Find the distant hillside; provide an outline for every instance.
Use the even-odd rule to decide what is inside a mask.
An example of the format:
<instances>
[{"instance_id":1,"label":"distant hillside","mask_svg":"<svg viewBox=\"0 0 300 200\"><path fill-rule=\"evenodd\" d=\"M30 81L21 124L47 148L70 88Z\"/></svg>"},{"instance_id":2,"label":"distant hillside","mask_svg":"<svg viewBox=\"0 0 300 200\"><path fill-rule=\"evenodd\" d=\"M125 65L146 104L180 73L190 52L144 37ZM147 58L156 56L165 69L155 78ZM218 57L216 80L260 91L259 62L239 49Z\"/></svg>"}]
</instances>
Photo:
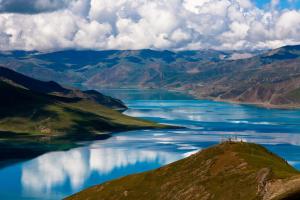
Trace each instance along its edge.
<instances>
[{"instance_id":1,"label":"distant hillside","mask_svg":"<svg viewBox=\"0 0 300 200\"><path fill-rule=\"evenodd\" d=\"M181 51L177 52L165 51L143 50L132 51L128 50L122 51L65 51L49 53L29 52L3 52L0 56L0 64L26 74L46 80L50 78L62 83L67 83L73 86L77 85L89 88L163 88L188 92L199 98L206 98L218 100L255 104L271 107L300 107L300 45L296 46L286 46L281 48L263 52L201 50L197 51Z\"/></svg>"},{"instance_id":2,"label":"distant hillside","mask_svg":"<svg viewBox=\"0 0 300 200\"><path fill-rule=\"evenodd\" d=\"M236 58L240 55L244 56L246 52L226 51L203 50L197 51L181 51L177 52L167 51L158 51L146 49L144 50L125 50L121 51L117 50L97 51L81 50L83 51L70 50L48 53L19 51L5 52L0 52L0 65L4 66L22 73L29 76L48 81L53 80L65 84L74 86L83 85L106 88L109 87L126 87L149 86L160 86L163 78L174 77L178 76L184 72L195 73L194 66L202 63L213 62L217 62L226 59ZM259 52L251 52L250 53L256 54Z\"/></svg>"},{"instance_id":3,"label":"distant hillside","mask_svg":"<svg viewBox=\"0 0 300 200\"><path fill-rule=\"evenodd\" d=\"M137 129L167 128L161 125L127 116L113 109L122 109L126 108L121 101L105 96L95 91L83 91L66 89L54 82L44 82L33 79L4 68L0 68L0 167L2 161L16 159L26 158L47 151L68 148L73 145L78 141L107 138L110 132L123 131Z\"/></svg>"},{"instance_id":4,"label":"distant hillside","mask_svg":"<svg viewBox=\"0 0 300 200\"><path fill-rule=\"evenodd\" d=\"M228 142L206 149L187 158L168 165L152 171L128 176L96 186L92 187L72 196L66 199L75 200L95 199L112 200L134 200L138 199L157 200L171 200L175 199L186 200L247 200L260 199L269 200L298 199L300 195L300 173L290 166L282 159L278 157L259 145L239 142Z\"/></svg>"},{"instance_id":5,"label":"distant hillside","mask_svg":"<svg viewBox=\"0 0 300 200\"><path fill-rule=\"evenodd\" d=\"M201 98L211 98L221 100L248 103L260 104L264 106L275 107L300 107L300 46L288 46L273 50L261 55L246 59L216 63L210 66L203 66L199 68L201 72L192 77L191 77L196 84L189 86L191 93Z\"/></svg>"}]
</instances>

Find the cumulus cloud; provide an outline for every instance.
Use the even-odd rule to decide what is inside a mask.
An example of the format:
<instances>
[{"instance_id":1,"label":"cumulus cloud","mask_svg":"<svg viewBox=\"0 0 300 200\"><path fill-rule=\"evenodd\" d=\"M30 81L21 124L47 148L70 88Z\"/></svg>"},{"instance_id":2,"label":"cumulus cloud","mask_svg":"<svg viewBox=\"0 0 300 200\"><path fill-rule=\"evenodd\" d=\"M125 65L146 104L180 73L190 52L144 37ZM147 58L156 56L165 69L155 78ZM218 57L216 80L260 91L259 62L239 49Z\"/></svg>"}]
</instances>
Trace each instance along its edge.
<instances>
[{"instance_id":1,"label":"cumulus cloud","mask_svg":"<svg viewBox=\"0 0 300 200\"><path fill-rule=\"evenodd\" d=\"M270 3L271 9L261 9L257 7L249 0L126 0L35 0L31 1L19 0L0 0L0 49L5 50L19 49L32 50L53 50L70 48L85 49L143 49L143 48L180 50L185 49L250 49L275 48L283 45L300 43L300 37L299 33L300 27L300 11L295 9L277 9L278 1L274 0Z\"/></svg>"}]
</instances>

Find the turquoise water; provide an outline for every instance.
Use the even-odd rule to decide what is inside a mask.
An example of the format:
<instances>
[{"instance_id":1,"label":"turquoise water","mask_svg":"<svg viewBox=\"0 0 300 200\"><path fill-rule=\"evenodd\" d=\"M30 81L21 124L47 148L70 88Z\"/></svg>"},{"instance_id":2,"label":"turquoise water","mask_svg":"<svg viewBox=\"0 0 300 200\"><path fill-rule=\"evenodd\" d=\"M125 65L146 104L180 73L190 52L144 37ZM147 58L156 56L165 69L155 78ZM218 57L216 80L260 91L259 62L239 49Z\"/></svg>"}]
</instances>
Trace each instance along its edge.
<instances>
[{"instance_id":1,"label":"turquoise water","mask_svg":"<svg viewBox=\"0 0 300 200\"><path fill-rule=\"evenodd\" d=\"M125 114L164 123L185 126L187 129L169 130L144 130L116 133L109 140L97 141L93 142L83 147L64 152L54 152L48 153L31 160L15 164L15 165L0 169L0 199L60 199L90 186L97 184L129 174L150 170L188 156L202 149L220 142L229 138L262 144L272 151L280 155L296 168L300 169L300 110L278 110L266 109L248 106L202 100L196 100L183 94L163 91L117 90L109 90L104 92L115 97L124 99L129 108Z\"/></svg>"}]
</instances>

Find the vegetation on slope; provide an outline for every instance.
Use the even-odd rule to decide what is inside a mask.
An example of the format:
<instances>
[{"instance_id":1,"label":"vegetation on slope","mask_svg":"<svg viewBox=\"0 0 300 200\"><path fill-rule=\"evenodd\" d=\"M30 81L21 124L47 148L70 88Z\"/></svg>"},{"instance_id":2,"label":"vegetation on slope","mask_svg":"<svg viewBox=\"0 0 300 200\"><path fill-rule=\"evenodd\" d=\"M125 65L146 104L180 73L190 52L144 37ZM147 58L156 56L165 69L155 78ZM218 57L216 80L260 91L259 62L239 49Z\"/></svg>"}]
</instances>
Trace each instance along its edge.
<instances>
[{"instance_id":1,"label":"vegetation on slope","mask_svg":"<svg viewBox=\"0 0 300 200\"><path fill-rule=\"evenodd\" d=\"M81 91L77 89L65 88L55 82L51 81L48 82L37 80L11 70L0 66L0 79L8 82L16 86L29 90L33 92L44 94L53 95L57 97L63 97L68 98L90 100L105 106L111 108L119 110L125 110L127 107L119 100L102 94L94 90Z\"/></svg>"},{"instance_id":2,"label":"vegetation on slope","mask_svg":"<svg viewBox=\"0 0 300 200\"><path fill-rule=\"evenodd\" d=\"M23 76L16 75L22 79L15 79L16 76L10 77L4 75L0 73L0 149L1 153L0 158L0 165L8 160L22 159L35 156L51 150L61 150L76 146L75 142L78 141L108 138L110 132L123 131L138 129L167 128L168 126L158 124L124 115L117 110L124 107L122 103L117 100L104 96L99 93L91 92L87 95L82 95L82 91L69 90L65 89L68 93L44 92L48 87L41 87L46 83L25 77L26 79L25 83L19 80L25 80ZM108 102L116 110L105 106ZM50 83L58 88L63 88L55 83ZM105 101L103 106L100 102ZM32 89L33 87L40 89ZM42 84L34 86L39 83Z\"/></svg>"},{"instance_id":3,"label":"vegetation on slope","mask_svg":"<svg viewBox=\"0 0 300 200\"><path fill-rule=\"evenodd\" d=\"M1 106L0 123L0 130L14 132L25 132L33 134L53 135L72 134L80 134L83 139L86 135L99 132L125 130L148 127L149 128L162 127L164 126L153 123L126 116L117 111L111 109L91 101L83 100L75 100L66 98L57 98L54 96L49 96L35 93L21 88L15 87L5 82L0 81L0 102Z\"/></svg>"},{"instance_id":4,"label":"vegetation on slope","mask_svg":"<svg viewBox=\"0 0 300 200\"><path fill-rule=\"evenodd\" d=\"M219 145L209 148L184 159L152 171L128 176L99 185L92 187L72 196L66 199L74 200L78 199L82 199L125 200L146 199L151 200L169 200L174 199L187 200L205 199L228 200L281 199L295 197L300 191L300 173L293 168L285 161L259 145L240 142L226 142Z\"/></svg>"}]
</instances>

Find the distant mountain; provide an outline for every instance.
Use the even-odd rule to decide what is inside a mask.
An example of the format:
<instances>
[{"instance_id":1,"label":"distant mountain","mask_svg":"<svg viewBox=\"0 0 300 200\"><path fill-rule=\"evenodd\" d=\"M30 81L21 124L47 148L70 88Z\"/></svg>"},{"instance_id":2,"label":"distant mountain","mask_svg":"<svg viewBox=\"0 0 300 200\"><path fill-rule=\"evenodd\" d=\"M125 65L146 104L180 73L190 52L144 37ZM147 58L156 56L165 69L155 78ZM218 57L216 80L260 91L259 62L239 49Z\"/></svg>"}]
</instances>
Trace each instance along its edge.
<instances>
[{"instance_id":1,"label":"distant mountain","mask_svg":"<svg viewBox=\"0 0 300 200\"><path fill-rule=\"evenodd\" d=\"M199 98L206 98L224 101L255 104L272 107L300 107L300 46L287 46L273 50L261 52L199 50L201 51L180 51L176 52L168 51L140 50L132 51L128 50L122 51L113 50L109 51L65 51L49 53L31 52L3 52L0 56L0 63L25 74L45 80L53 79L61 83L66 83L72 86L79 86L96 89L103 88L160 88L185 91Z\"/></svg>"},{"instance_id":2,"label":"distant mountain","mask_svg":"<svg viewBox=\"0 0 300 200\"><path fill-rule=\"evenodd\" d=\"M52 150L67 149L71 146L76 146L75 142L86 140L108 138L110 132L122 131L138 129L166 128L167 126L157 124L124 115L117 110L126 108L122 102L94 91L84 91L67 89L54 82L45 82L33 79L5 68L0 68L0 167L4 161L28 158Z\"/></svg>"},{"instance_id":3,"label":"distant mountain","mask_svg":"<svg viewBox=\"0 0 300 200\"><path fill-rule=\"evenodd\" d=\"M116 200L134 200L138 199L161 200L171 200L175 199L186 200L251 200L255 199L272 200L288 200L299 199L300 191L300 173L293 168L285 161L259 145L240 142L226 142L201 151L187 158L178 161L155 170L138 174L128 176L86 189L66 199L73 200L95 199Z\"/></svg>"},{"instance_id":4,"label":"distant mountain","mask_svg":"<svg viewBox=\"0 0 300 200\"><path fill-rule=\"evenodd\" d=\"M155 86L160 85L161 81L164 77L173 77L179 75L183 72L187 71L194 74L193 66L203 63L220 61L226 59L231 59L233 54L235 58L239 55L245 56L245 52L205 50L197 51L181 51L177 52L167 51L158 51L146 49L144 50L128 50L120 51L116 50L104 51L90 51L86 50L79 51L71 50L47 53L37 52L11 51L13 52L0 52L0 65L4 66L22 73L29 76L47 81L53 80L63 84L74 86L92 86L97 88L118 87L130 87L154 85ZM259 52L249 52L256 55Z\"/></svg>"},{"instance_id":5,"label":"distant mountain","mask_svg":"<svg viewBox=\"0 0 300 200\"><path fill-rule=\"evenodd\" d=\"M214 63L214 64L207 66L202 66L197 69L202 72L200 72L191 77L192 81L186 80L182 82L189 82L194 83L190 86L187 85L183 86L186 90L189 86L190 92L201 98L211 98L220 100L249 103L260 104L264 106L275 107L300 107L300 45L298 46L288 46L273 50L268 52L251 58L239 60Z\"/></svg>"}]
</instances>

